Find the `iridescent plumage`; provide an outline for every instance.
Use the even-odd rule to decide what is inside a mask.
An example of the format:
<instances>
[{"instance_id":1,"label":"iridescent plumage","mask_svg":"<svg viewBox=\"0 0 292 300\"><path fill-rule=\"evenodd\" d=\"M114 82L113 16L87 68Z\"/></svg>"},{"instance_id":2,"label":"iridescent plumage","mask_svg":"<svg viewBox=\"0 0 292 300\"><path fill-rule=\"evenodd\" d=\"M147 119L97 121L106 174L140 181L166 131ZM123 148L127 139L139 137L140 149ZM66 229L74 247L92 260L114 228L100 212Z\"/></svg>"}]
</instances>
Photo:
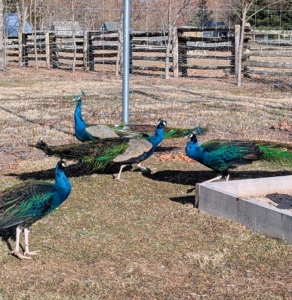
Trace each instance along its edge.
<instances>
[{"instance_id":1,"label":"iridescent plumage","mask_svg":"<svg viewBox=\"0 0 292 300\"><path fill-rule=\"evenodd\" d=\"M16 245L13 251L14 254L21 259L30 258L28 255L32 255L37 254L38 251L30 252L28 245L28 235L30 226L38 220L46 216L64 202L71 192L71 184L64 172L64 167L65 165L63 161L58 161L55 171L55 184L51 183L38 181L28 181L12 187L0 193L0 228L3 229L16 226ZM25 251L24 255L19 253L20 233L24 230L25 238Z\"/></svg>"},{"instance_id":2,"label":"iridescent plumage","mask_svg":"<svg viewBox=\"0 0 292 300\"><path fill-rule=\"evenodd\" d=\"M161 119L156 127L154 135L146 138L129 138L125 137L117 138L110 138L85 142L81 144L72 144L57 146L48 146L44 141L39 141L35 146L49 155L59 156L61 158L78 161L85 163L87 166L96 171L101 171L110 163L117 163L121 165L119 173L116 179L120 179L122 170L125 166L134 164L143 171L150 171L150 169L143 167L140 163L150 157L154 152L156 148L162 141L164 137L164 128L168 123Z\"/></svg>"},{"instance_id":3,"label":"iridescent plumage","mask_svg":"<svg viewBox=\"0 0 292 300\"><path fill-rule=\"evenodd\" d=\"M292 153L286 149L281 145L276 143L259 141L259 142L235 140L212 140L200 145L194 132L190 132L188 136L190 140L187 144L185 150L188 156L215 171L218 175L218 176L205 182L215 181L225 176L227 181L229 178L229 170L237 167L241 165L251 164L254 161L260 160L271 163L284 164L282 165L292 164Z\"/></svg>"}]
</instances>

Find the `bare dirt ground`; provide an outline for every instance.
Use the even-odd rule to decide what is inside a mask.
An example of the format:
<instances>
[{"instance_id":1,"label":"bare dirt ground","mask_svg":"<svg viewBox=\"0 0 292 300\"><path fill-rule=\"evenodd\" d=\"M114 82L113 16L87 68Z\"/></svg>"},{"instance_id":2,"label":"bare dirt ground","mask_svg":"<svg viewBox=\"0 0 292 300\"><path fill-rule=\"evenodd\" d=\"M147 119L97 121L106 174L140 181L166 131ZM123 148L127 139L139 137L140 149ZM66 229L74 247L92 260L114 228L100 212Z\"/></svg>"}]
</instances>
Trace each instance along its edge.
<instances>
[{"instance_id":1,"label":"bare dirt ground","mask_svg":"<svg viewBox=\"0 0 292 300\"><path fill-rule=\"evenodd\" d=\"M74 188L67 201L57 210L33 226L30 241L31 250L38 249L42 252L31 261L21 261L9 254L14 245L14 239L3 237L0 247L1 274L0 299L292 299L292 247L284 241L274 239L249 231L240 224L206 214L193 207L195 185L214 176L213 172L197 163L184 159L185 138L164 140L156 154L143 164L156 170L149 176L127 170L123 173L124 183L113 181L113 174L117 172L117 167L110 167L102 174L93 174L74 169L74 162L68 162L67 173ZM0 119L1 129L0 160L0 190L25 180L33 179L52 181L56 159L47 157L40 151L30 146L41 139L52 145L74 142L73 127L74 96L84 90L88 94L84 100L84 119L89 123L120 123L122 118L122 80L114 78L112 71L105 68L87 73L78 71L74 74L68 71L25 68L12 67L8 72L0 74ZM200 137L201 141L217 138L230 138L270 140L291 144L291 94L289 82L246 79L243 87L237 88L233 77L200 73L187 78L165 80L162 76L132 74L130 88L130 122L155 124L161 116L173 127L191 128L195 126L208 127L208 132ZM291 174L291 169L275 166L256 164L240 168L232 173L231 180Z\"/></svg>"}]
</instances>

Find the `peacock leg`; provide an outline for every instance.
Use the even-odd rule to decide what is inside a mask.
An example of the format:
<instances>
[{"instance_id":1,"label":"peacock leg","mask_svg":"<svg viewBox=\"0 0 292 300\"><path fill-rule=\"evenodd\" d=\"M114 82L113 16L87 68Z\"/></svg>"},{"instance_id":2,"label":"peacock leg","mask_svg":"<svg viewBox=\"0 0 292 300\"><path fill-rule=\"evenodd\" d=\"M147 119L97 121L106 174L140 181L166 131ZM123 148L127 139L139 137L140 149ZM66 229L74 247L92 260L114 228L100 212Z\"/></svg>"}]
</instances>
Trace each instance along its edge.
<instances>
[{"instance_id":1,"label":"peacock leg","mask_svg":"<svg viewBox=\"0 0 292 300\"><path fill-rule=\"evenodd\" d=\"M28 240L29 232L30 232L29 228L25 228L24 230L25 240L25 250L24 255L37 255L40 250L38 250L31 252L29 250L29 245Z\"/></svg>"},{"instance_id":2,"label":"peacock leg","mask_svg":"<svg viewBox=\"0 0 292 300\"><path fill-rule=\"evenodd\" d=\"M126 165L121 165L118 175L115 177L115 180L123 181L120 179L122 171L125 166L128 166Z\"/></svg>"},{"instance_id":3,"label":"peacock leg","mask_svg":"<svg viewBox=\"0 0 292 300\"><path fill-rule=\"evenodd\" d=\"M222 178L222 175L218 175L218 176L209 180L202 182L205 183L212 182L218 180Z\"/></svg>"},{"instance_id":4,"label":"peacock leg","mask_svg":"<svg viewBox=\"0 0 292 300\"><path fill-rule=\"evenodd\" d=\"M14 255L21 259L31 259L31 258L24 255L20 254L19 250L20 246L20 235L22 231L23 230L19 227L17 227L16 230L16 237L15 248L12 252Z\"/></svg>"},{"instance_id":5,"label":"peacock leg","mask_svg":"<svg viewBox=\"0 0 292 300\"><path fill-rule=\"evenodd\" d=\"M230 175L229 173L226 177L226 181L229 181Z\"/></svg>"}]
</instances>

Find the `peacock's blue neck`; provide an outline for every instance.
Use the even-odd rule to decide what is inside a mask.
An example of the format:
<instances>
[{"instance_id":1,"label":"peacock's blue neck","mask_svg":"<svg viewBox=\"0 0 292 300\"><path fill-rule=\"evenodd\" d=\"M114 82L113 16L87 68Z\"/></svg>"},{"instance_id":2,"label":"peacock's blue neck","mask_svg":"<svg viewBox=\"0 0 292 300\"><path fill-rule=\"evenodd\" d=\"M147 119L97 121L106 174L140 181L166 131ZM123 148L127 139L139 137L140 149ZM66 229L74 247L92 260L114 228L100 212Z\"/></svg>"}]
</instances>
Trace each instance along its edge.
<instances>
[{"instance_id":1,"label":"peacock's blue neck","mask_svg":"<svg viewBox=\"0 0 292 300\"><path fill-rule=\"evenodd\" d=\"M82 102L81 100L77 100L79 101L77 102L74 114L74 125L75 135L78 140L82 142L89 141L95 139L88 133L87 133L85 129L86 129L87 125L84 121L82 117L82 111L81 113L82 106Z\"/></svg>"},{"instance_id":2,"label":"peacock's blue neck","mask_svg":"<svg viewBox=\"0 0 292 300\"><path fill-rule=\"evenodd\" d=\"M55 170L55 185L56 189L54 195L54 199L52 205L52 210L56 208L64 202L69 195L71 191L72 186L63 169L58 164Z\"/></svg>"},{"instance_id":3,"label":"peacock's blue neck","mask_svg":"<svg viewBox=\"0 0 292 300\"><path fill-rule=\"evenodd\" d=\"M144 160L151 156L154 152L159 144L163 141L164 135L164 129L162 125L160 124L156 127L155 134L149 137L148 140L149 141L152 143L152 148L147 152L145 152L142 158Z\"/></svg>"},{"instance_id":4,"label":"peacock's blue neck","mask_svg":"<svg viewBox=\"0 0 292 300\"><path fill-rule=\"evenodd\" d=\"M200 160L201 157L202 159L202 150L199 144L196 136L194 135L191 139L187 144L185 150L185 151L189 157L193 159L201 161Z\"/></svg>"}]
</instances>

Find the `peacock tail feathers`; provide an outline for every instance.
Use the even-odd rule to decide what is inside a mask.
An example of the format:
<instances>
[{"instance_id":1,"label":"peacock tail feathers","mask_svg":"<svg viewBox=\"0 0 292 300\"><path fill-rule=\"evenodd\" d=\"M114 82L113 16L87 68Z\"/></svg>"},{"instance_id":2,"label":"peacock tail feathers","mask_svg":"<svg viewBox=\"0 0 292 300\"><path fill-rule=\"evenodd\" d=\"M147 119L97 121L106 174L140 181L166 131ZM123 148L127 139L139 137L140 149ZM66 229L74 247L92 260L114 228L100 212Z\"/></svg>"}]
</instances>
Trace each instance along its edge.
<instances>
[{"instance_id":1,"label":"peacock tail feathers","mask_svg":"<svg viewBox=\"0 0 292 300\"><path fill-rule=\"evenodd\" d=\"M105 169L107 165L111 163L116 156L125 152L125 150L128 148L128 144L122 144L109 149L105 149L104 153L99 156L85 156L83 160L83 161L88 168L95 171L101 171Z\"/></svg>"},{"instance_id":2,"label":"peacock tail feathers","mask_svg":"<svg viewBox=\"0 0 292 300\"><path fill-rule=\"evenodd\" d=\"M263 153L260 159L264 162L278 165L287 167L291 167L292 165L292 146L284 144L268 142L255 142Z\"/></svg>"},{"instance_id":3,"label":"peacock tail feathers","mask_svg":"<svg viewBox=\"0 0 292 300\"><path fill-rule=\"evenodd\" d=\"M109 138L107 139L90 141L82 143L75 144L71 144L56 146L50 146L42 141L38 141L35 147L42 150L44 152L49 156L55 156L69 160L83 162L85 166L91 169L96 171L100 171L104 169L116 156L124 152L128 147L129 138Z\"/></svg>"}]
</instances>

